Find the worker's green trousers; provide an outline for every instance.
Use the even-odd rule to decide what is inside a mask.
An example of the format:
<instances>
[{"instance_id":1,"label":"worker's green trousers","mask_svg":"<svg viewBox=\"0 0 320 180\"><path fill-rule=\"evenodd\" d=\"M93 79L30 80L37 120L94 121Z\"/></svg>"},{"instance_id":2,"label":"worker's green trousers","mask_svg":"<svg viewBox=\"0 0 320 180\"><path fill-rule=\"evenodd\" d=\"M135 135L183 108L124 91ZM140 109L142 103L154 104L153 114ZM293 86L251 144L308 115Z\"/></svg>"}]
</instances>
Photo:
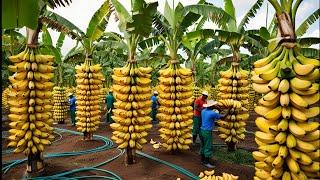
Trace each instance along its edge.
<instances>
[{"instance_id":1,"label":"worker's green trousers","mask_svg":"<svg viewBox=\"0 0 320 180\"><path fill-rule=\"evenodd\" d=\"M200 150L200 154L204 155L207 158L211 158L213 154L213 148L212 146L213 142L212 131L204 130L201 129L200 132L201 146Z\"/></svg>"},{"instance_id":2,"label":"worker's green trousers","mask_svg":"<svg viewBox=\"0 0 320 180\"><path fill-rule=\"evenodd\" d=\"M194 116L193 119L193 124L192 135L198 135L200 132L201 122L201 118L198 116Z\"/></svg>"},{"instance_id":3,"label":"worker's green trousers","mask_svg":"<svg viewBox=\"0 0 320 180\"><path fill-rule=\"evenodd\" d=\"M112 116L113 116L112 108L109 114L108 112L106 115L106 123L114 123ZM108 111L108 110L107 109L107 111Z\"/></svg>"},{"instance_id":4,"label":"worker's green trousers","mask_svg":"<svg viewBox=\"0 0 320 180\"><path fill-rule=\"evenodd\" d=\"M70 110L71 121L72 125L75 125L76 121L75 119L76 117L75 110Z\"/></svg>"}]
</instances>

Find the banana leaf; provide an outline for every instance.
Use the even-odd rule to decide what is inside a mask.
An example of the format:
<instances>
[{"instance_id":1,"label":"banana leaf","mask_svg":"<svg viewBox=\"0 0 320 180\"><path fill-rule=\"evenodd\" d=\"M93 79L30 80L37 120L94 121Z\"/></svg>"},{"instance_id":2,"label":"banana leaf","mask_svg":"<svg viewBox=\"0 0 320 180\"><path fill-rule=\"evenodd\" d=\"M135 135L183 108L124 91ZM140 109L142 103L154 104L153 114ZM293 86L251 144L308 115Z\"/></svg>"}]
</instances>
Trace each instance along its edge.
<instances>
[{"instance_id":1,"label":"banana leaf","mask_svg":"<svg viewBox=\"0 0 320 180\"><path fill-rule=\"evenodd\" d=\"M256 2L250 9L243 18L240 23L238 27L238 32L243 32L244 30L244 29L249 22L250 19L255 17L257 13L257 12L261 7L263 3L263 0L257 0Z\"/></svg>"},{"instance_id":2,"label":"banana leaf","mask_svg":"<svg viewBox=\"0 0 320 180\"><path fill-rule=\"evenodd\" d=\"M311 14L308 18L304 20L301 24L296 30L296 36L303 36L311 25L319 19L320 15L320 9L317 9L316 11Z\"/></svg>"},{"instance_id":3,"label":"banana leaf","mask_svg":"<svg viewBox=\"0 0 320 180\"><path fill-rule=\"evenodd\" d=\"M3 0L2 3L2 28L7 29L21 28L25 26L32 29L36 29L36 28L38 24L38 17L40 13L39 0Z\"/></svg>"},{"instance_id":4,"label":"banana leaf","mask_svg":"<svg viewBox=\"0 0 320 180\"><path fill-rule=\"evenodd\" d=\"M153 17L155 14L157 10L158 3L156 2L148 4L145 3L144 0L135 0L134 3L132 19L132 22L129 22L127 25L127 31L132 34L132 33L135 34L140 35L144 37L146 37L151 33L152 27Z\"/></svg>"},{"instance_id":5,"label":"banana leaf","mask_svg":"<svg viewBox=\"0 0 320 180\"><path fill-rule=\"evenodd\" d=\"M87 28L86 34L87 36L92 42L98 40L103 34L105 30L112 12L113 12L113 8L112 10L109 0L106 0L101 6L94 14L91 19Z\"/></svg>"},{"instance_id":6,"label":"banana leaf","mask_svg":"<svg viewBox=\"0 0 320 180\"><path fill-rule=\"evenodd\" d=\"M298 38L297 41L301 47L306 48L310 47L312 45L319 44L320 42L320 38L316 37L308 37L306 38Z\"/></svg>"}]
</instances>

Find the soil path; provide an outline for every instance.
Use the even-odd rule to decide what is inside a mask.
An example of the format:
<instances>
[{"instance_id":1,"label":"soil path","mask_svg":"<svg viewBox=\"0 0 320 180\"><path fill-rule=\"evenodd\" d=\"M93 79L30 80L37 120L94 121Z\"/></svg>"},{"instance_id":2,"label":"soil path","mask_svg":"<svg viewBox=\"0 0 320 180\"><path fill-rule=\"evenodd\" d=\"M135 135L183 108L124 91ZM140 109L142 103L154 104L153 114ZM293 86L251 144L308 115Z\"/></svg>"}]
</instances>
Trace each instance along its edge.
<instances>
[{"instance_id":1,"label":"soil path","mask_svg":"<svg viewBox=\"0 0 320 180\"><path fill-rule=\"evenodd\" d=\"M189 179L188 177L167 166L146 158L138 156L136 164L128 166L125 165L124 160L124 154L115 160L105 165L98 167L115 173L125 180L175 180L179 177L182 179ZM83 167L94 165L116 156L120 152L116 148L92 154L77 156L58 158L49 158L45 159L46 169L43 175L52 175L56 173ZM200 162L200 158L198 154L199 147L193 148L189 151L174 155L166 152L162 149L154 149L150 143L149 143L143 147L143 152L150 155L177 165L182 167L196 175L198 175L200 171L208 170ZM51 153L77 151L89 149L101 146L104 144L102 140L95 140L86 142L82 140L82 136L66 133L62 133L62 139L57 135L57 141L45 149L47 153ZM254 170L253 166L240 165L229 162L220 162L215 159L215 168L216 174L220 175L225 172L237 175L244 180L253 179L254 174ZM26 167L26 162L9 170L6 174L2 174L2 179L21 179L24 175ZM237 147L251 151L257 148L255 143L253 134L248 133L245 142L240 143ZM104 136L110 138L112 132L109 126L105 123L101 123L100 127L95 134ZM25 157L23 154L14 154L11 153L2 155L2 162L6 162L17 159L21 159ZM157 124L155 125L150 132L148 138L156 141L160 141ZM250 132L255 130L254 122L255 116L253 113L247 124L247 128ZM55 127L68 129L76 131L76 128L71 126L68 119L66 124L55 125ZM87 171L76 174L79 175L106 175L104 173ZM216 131L214 134L214 143L223 143L218 137ZM6 148L7 140L3 138L2 145L2 150L7 150Z\"/></svg>"}]
</instances>

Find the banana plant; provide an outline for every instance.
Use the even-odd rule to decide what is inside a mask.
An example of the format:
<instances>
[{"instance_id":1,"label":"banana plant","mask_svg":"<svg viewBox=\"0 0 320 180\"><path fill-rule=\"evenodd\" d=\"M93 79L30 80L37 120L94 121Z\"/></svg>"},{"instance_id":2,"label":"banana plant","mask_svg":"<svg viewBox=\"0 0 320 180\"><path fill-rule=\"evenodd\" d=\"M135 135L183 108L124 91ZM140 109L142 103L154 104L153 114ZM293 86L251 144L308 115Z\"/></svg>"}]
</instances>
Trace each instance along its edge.
<instances>
[{"instance_id":1,"label":"banana plant","mask_svg":"<svg viewBox=\"0 0 320 180\"><path fill-rule=\"evenodd\" d=\"M84 32L71 22L55 13L48 10L40 17L40 21L47 26L60 32L63 32L70 37L80 42L83 48L82 54L87 57L91 58L96 47L96 42L99 42L105 30L107 25L108 25L109 19L113 11L113 9L109 0L106 0L94 14L89 22L86 32Z\"/></svg>"},{"instance_id":2,"label":"banana plant","mask_svg":"<svg viewBox=\"0 0 320 180\"><path fill-rule=\"evenodd\" d=\"M213 23L217 24L220 29L215 31L216 35L221 43L227 45L231 48L233 61L240 62L240 47L246 48L250 51L259 49L263 49L263 47L268 45L268 42L262 38L258 35L254 34L249 30L244 29L252 17L253 18L262 5L263 0L257 0L242 19L237 27L237 25L235 14L235 9L232 0L224 0L224 9L217 7L214 5L209 3L205 4L201 4L193 5L186 6L186 10L195 13L202 15L210 19Z\"/></svg>"},{"instance_id":3,"label":"banana plant","mask_svg":"<svg viewBox=\"0 0 320 180\"><path fill-rule=\"evenodd\" d=\"M69 59L71 58L69 56L63 57L61 50L62 47L64 42L65 36L66 35L62 32L59 36L55 46L53 45L52 38L46 26L43 26L42 31L42 41L40 44L41 52L45 53L46 54L50 54L55 56L55 60L54 65L56 67L55 72L56 76L54 76L54 81L57 86L71 86L75 85L75 81L74 77L75 73L74 64L70 63Z\"/></svg>"},{"instance_id":4,"label":"banana plant","mask_svg":"<svg viewBox=\"0 0 320 180\"><path fill-rule=\"evenodd\" d=\"M105 34L102 39L97 45L96 52L93 54L95 62L101 64L102 69L102 73L103 73L105 77L111 77L113 70L113 68L120 67L124 66L128 56L127 53L126 49L127 49L126 45L121 37L117 35L117 37L115 38L111 36L115 35L115 33L109 34L111 33L105 33ZM107 78L104 85L109 88L112 84L112 78Z\"/></svg>"},{"instance_id":5,"label":"banana plant","mask_svg":"<svg viewBox=\"0 0 320 180\"><path fill-rule=\"evenodd\" d=\"M6 2L2 1L2 17L3 27L9 29L18 28L26 26L27 28L27 35L26 42L27 48L32 49L38 48L38 37L43 25L39 20L39 15L44 12L48 5L52 7L55 6L64 6L63 2L72 2L69 0L41 0L25 1L21 0L13 1L7 1ZM31 147L29 148L21 149L17 151L20 146L16 146L15 152L24 152L27 157L27 171L28 175L33 175L39 172L44 169L44 160L42 154L44 147L40 148L34 144L31 146L35 148L35 150L31 151ZM52 136L48 128L52 128L49 119L43 119L41 120L47 123L47 130L38 131L43 133L47 132L47 136ZM31 138L35 135L24 133L24 135L19 138L26 139L27 136ZM27 104L24 108L28 108L34 107L34 102L32 107ZM28 97L22 97L27 101L32 100ZM25 123L29 123L32 118L28 118ZM45 102L42 106L46 106L50 104ZM44 144L51 144L48 139L42 139L49 141ZM42 110L46 113L50 110ZM30 89L34 89L34 84L32 88L29 86ZM40 90L35 89L34 92L38 91ZM33 114L30 110L29 114ZM33 55L34 50L31 50ZM40 119L37 121L41 122ZM17 130L21 128L15 129Z\"/></svg>"},{"instance_id":6,"label":"banana plant","mask_svg":"<svg viewBox=\"0 0 320 180\"><path fill-rule=\"evenodd\" d=\"M187 53L188 57L188 61L190 61L191 65L191 69L193 73L193 77L195 82L197 82L197 73L199 69L196 68L196 64L198 56L200 55L204 47L205 48L209 42L208 41L209 38L215 38L214 35L215 33L213 32L212 34L212 30L202 29L199 30L197 30L187 33L182 38L182 43L186 53Z\"/></svg>"},{"instance_id":7,"label":"banana plant","mask_svg":"<svg viewBox=\"0 0 320 180\"><path fill-rule=\"evenodd\" d=\"M116 12L116 15L119 20L119 26L118 24L119 29L124 35L124 41L118 41L123 43L121 44L125 44L126 49L127 53L127 57L128 63L132 63L132 64L136 63L136 59L137 49L138 44L143 38L148 36L151 32L152 28L152 23L153 17L156 11L158 4L157 2L149 3L148 4L143 0L131 0L132 9L131 10L131 15L118 0L111 0L113 6ZM127 164L133 164L135 160L134 150L131 145L124 147L126 150L126 158ZM131 68L130 73L132 69Z\"/></svg>"}]
</instances>

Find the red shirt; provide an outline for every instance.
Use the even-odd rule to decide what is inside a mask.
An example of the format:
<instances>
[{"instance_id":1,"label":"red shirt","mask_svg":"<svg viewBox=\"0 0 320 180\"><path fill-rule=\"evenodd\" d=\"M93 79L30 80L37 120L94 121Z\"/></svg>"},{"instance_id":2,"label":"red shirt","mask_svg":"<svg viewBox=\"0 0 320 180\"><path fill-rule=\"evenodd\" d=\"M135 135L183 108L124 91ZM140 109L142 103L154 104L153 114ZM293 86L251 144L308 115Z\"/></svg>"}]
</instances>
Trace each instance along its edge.
<instances>
[{"instance_id":1,"label":"red shirt","mask_svg":"<svg viewBox=\"0 0 320 180\"><path fill-rule=\"evenodd\" d=\"M202 96L198 97L195 101L194 104L195 108L196 106L200 108L202 111L203 107L203 104L207 103L207 101L202 99ZM201 111L199 111L196 109L194 109L194 116L200 116L201 115Z\"/></svg>"}]
</instances>

